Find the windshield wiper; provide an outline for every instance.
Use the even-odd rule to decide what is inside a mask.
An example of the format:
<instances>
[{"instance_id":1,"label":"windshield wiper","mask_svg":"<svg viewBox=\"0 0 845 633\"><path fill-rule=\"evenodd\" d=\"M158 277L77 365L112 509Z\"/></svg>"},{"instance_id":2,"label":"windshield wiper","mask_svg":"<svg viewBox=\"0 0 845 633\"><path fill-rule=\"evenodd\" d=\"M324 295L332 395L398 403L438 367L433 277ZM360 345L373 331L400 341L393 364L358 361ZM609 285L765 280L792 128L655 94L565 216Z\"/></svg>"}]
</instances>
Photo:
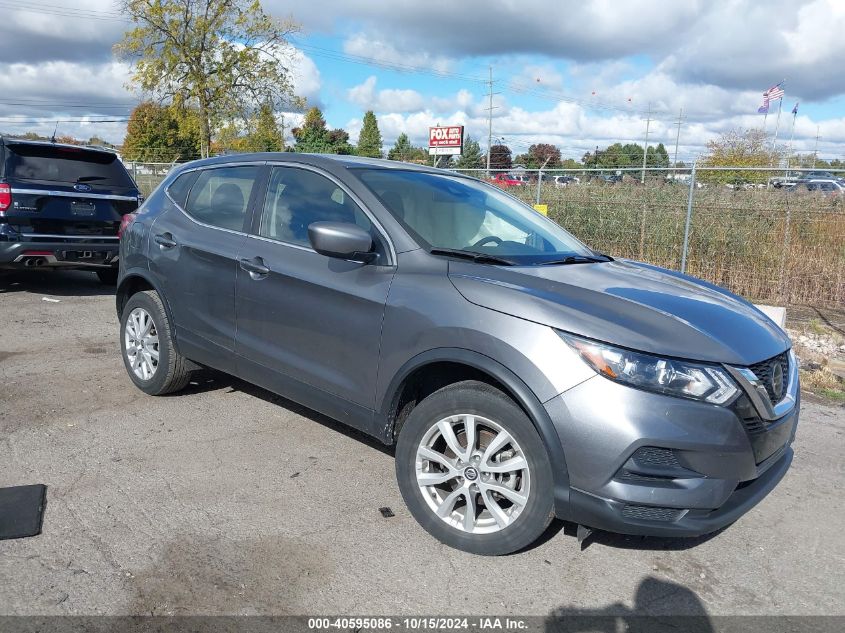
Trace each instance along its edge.
<instances>
[{"instance_id":1,"label":"windshield wiper","mask_svg":"<svg viewBox=\"0 0 845 633\"><path fill-rule=\"evenodd\" d=\"M89 182L99 180L104 180L108 178L105 176L82 176L77 179L77 182L81 183L85 182Z\"/></svg>"},{"instance_id":2,"label":"windshield wiper","mask_svg":"<svg viewBox=\"0 0 845 633\"><path fill-rule=\"evenodd\" d=\"M502 265L514 265L513 261L493 255L474 251L470 251L458 249L442 248L433 248L428 252L433 255L442 255L453 256L471 260L476 262L497 264Z\"/></svg>"},{"instance_id":3,"label":"windshield wiper","mask_svg":"<svg viewBox=\"0 0 845 633\"><path fill-rule=\"evenodd\" d=\"M580 255L571 255L561 259L539 262L538 265L562 265L588 263L599 263L611 261L613 260L609 256L595 257Z\"/></svg>"}]
</instances>

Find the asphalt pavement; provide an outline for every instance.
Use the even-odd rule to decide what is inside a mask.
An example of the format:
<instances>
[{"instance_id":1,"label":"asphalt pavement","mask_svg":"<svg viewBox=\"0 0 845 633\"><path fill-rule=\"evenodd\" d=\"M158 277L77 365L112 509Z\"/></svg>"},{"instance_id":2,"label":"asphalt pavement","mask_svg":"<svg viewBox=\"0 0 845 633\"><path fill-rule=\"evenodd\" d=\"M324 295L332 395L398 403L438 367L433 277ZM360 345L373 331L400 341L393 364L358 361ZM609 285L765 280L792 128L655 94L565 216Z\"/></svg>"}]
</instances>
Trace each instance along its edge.
<instances>
[{"instance_id":1,"label":"asphalt pavement","mask_svg":"<svg viewBox=\"0 0 845 633\"><path fill-rule=\"evenodd\" d=\"M133 387L121 363L113 293L88 272L0 276L0 486L45 483L48 487L43 534L34 538L0 541L0 614L538 614L571 612L716 615L845 614L845 458L845 408L804 402L792 469L771 495L737 523L712 536L693 540L648 539L598 533L582 552L571 525L555 522L542 541L528 551L495 559L456 552L430 538L406 511L396 484L392 451L330 420L265 391L216 372L202 371L186 392L154 399ZM396 516L384 517L381 508L389 507Z\"/></svg>"}]
</instances>

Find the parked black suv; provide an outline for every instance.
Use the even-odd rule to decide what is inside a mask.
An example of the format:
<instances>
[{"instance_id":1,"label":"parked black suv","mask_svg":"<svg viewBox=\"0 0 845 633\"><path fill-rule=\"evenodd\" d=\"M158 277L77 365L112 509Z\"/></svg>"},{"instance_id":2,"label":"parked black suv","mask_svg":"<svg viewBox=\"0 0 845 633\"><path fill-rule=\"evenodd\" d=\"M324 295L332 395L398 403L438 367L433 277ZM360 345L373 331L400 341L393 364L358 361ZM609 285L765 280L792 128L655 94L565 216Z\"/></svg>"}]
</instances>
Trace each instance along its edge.
<instances>
[{"instance_id":1,"label":"parked black suv","mask_svg":"<svg viewBox=\"0 0 845 633\"><path fill-rule=\"evenodd\" d=\"M117 278L118 242L123 219L137 209L141 197L137 187L115 152L102 149L46 142L4 138L0 137L0 269L33 268L81 268L95 271L103 283L114 284Z\"/></svg>"}]
</instances>

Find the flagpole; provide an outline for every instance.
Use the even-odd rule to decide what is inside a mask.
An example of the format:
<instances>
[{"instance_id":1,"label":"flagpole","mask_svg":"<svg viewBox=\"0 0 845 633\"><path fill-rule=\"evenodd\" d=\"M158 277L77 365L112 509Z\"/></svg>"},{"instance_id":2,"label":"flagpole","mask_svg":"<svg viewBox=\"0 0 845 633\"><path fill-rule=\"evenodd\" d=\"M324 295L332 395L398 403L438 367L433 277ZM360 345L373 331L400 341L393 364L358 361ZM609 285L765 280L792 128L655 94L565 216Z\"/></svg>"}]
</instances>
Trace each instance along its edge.
<instances>
[{"instance_id":1,"label":"flagpole","mask_svg":"<svg viewBox=\"0 0 845 633\"><path fill-rule=\"evenodd\" d=\"M776 120L776 127L773 139L772 148L772 152L774 155L778 135L779 127L780 113L781 115L783 96L779 100L778 116Z\"/></svg>"},{"instance_id":2,"label":"flagpole","mask_svg":"<svg viewBox=\"0 0 845 633\"><path fill-rule=\"evenodd\" d=\"M792 122L789 146L787 161L787 177L789 177L789 169L791 160L791 156L793 151L793 145L795 124L797 116L797 109L798 103L793 110L793 122Z\"/></svg>"}]
</instances>

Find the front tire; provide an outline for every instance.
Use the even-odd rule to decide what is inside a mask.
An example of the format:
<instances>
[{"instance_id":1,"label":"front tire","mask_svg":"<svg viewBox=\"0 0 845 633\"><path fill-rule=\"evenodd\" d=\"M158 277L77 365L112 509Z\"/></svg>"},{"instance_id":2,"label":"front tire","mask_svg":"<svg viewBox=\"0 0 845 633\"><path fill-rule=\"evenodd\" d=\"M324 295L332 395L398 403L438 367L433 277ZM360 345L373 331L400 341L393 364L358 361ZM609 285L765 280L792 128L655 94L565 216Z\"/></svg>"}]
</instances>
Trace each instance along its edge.
<instances>
[{"instance_id":1,"label":"front tire","mask_svg":"<svg viewBox=\"0 0 845 633\"><path fill-rule=\"evenodd\" d=\"M411 513L426 531L447 545L468 552L485 555L508 554L528 546L544 532L553 517L553 475L547 452L530 419L507 395L487 384L475 381L464 381L441 389L426 398L412 410L400 432L396 450L396 472L401 493Z\"/></svg>"},{"instance_id":2,"label":"front tire","mask_svg":"<svg viewBox=\"0 0 845 633\"><path fill-rule=\"evenodd\" d=\"M131 380L140 389L149 395L162 395L183 389L189 382L191 373L188 367L188 361L176 351L173 341L173 334L171 325L161 299L155 291L144 291L131 296L124 308L121 317L121 348L124 364Z\"/></svg>"}]
</instances>

